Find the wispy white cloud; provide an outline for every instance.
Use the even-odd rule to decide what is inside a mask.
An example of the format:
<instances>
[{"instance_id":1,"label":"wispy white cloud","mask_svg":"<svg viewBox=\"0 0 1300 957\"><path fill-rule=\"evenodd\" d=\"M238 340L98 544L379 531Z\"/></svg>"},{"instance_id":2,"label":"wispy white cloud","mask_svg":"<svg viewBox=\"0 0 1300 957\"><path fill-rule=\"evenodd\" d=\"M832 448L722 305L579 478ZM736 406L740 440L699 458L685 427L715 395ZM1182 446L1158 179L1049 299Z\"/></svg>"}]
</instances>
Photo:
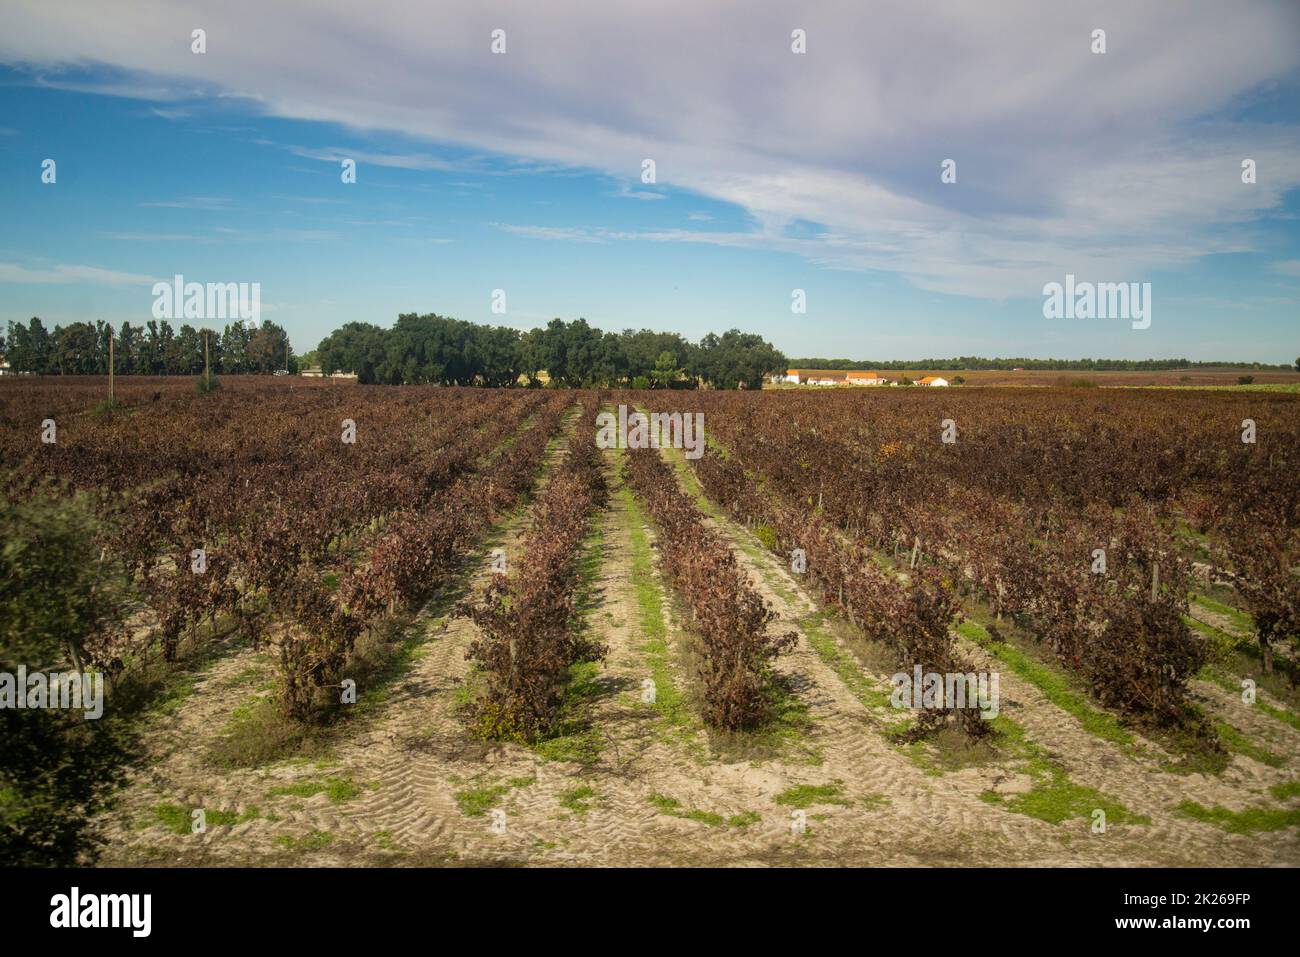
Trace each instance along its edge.
<instances>
[{"instance_id":1,"label":"wispy white cloud","mask_svg":"<svg viewBox=\"0 0 1300 957\"><path fill-rule=\"evenodd\" d=\"M232 199L221 197L191 197L185 199L141 202L141 207L172 208L194 210L228 210L234 205Z\"/></svg>"},{"instance_id":2,"label":"wispy white cloud","mask_svg":"<svg viewBox=\"0 0 1300 957\"><path fill-rule=\"evenodd\" d=\"M358 165L362 164L419 171L448 171L462 168L456 164L429 154L387 154L355 149L339 148L326 148L320 149L295 146L285 146L292 154L303 158L338 164L348 159L355 161Z\"/></svg>"},{"instance_id":3,"label":"wispy white cloud","mask_svg":"<svg viewBox=\"0 0 1300 957\"><path fill-rule=\"evenodd\" d=\"M35 269L12 263L0 263L0 282L31 284L58 284L91 283L106 284L115 286L151 284L158 279L147 275L114 270L86 265L60 264L51 268Z\"/></svg>"},{"instance_id":4,"label":"wispy white cloud","mask_svg":"<svg viewBox=\"0 0 1300 957\"><path fill-rule=\"evenodd\" d=\"M299 229L274 228L265 230L253 230L228 227L214 227L209 235L137 231L100 233L104 238L125 242L165 242L169 243L190 242L205 244L275 242L320 242L338 239L338 232L333 230Z\"/></svg>"},{"instance_id":5,"label":"wispy white cloud","mask_svg":"<svg viewBox=\"0 0 1300 957\"><path fill-rule=\"evenodd\" d=\"M1230 122L1235 106L1300 70L1300 5L1266 0L1235 5L1230 16L1209 0L1103 0L1078 7L1021 0L974 6L966 0L811 6L798 10L809 52L790 53L791 10L778 2L665 0L653 9L565 0L500 8L450 0L435 13L415 5L387 4L363 17L350 0L316 0L310 7L272 8L260 0L229 0L218 8L193 0L108 7L91 0L8 0L0 62L34 64L60 82L60 66L98 62L118 72L95 91L167 102L217 89L271 115L338 123L358 131L397 131L414 140L472 150L471 158L448 159L439 152L288 148L303 158L410 170L494 175L586 168L626 182L637 177L643 157L656 158L659 186L738 205L755 224L748 233L657 232L636 238L789 249L826 268L898 273L923 289L994 299L1022 295L1065 273L1135 280L1155 270L1186 268L1208 254L1267 250L1258 222L1278 215L1285 194L1300 185L1298 122ZM579 242L612 241L617 234L517 225L515 234ZM208 54L190 54L188 32L199 21L208 29ZM1090 54L1090 31L1100 23L1108 30L1110 53ZM509 33L509 53L493 57L487 37L499 25ZM1253 187L1239 182L1240 159L1255 158L1262 175ZM956 159L958 183L940 184L939 163ZM785 227L798 221L819 224L820 232L792 238ZM144 62L149 74L124 73Z\"/></svg>"},{"instance_id":6,"label":"wispy white cloud","mask_svg":"<svg viewBox=\"0 0 1300 957\"><path fill-rule=\"evenodd\" d=\"M344 200L332 198L313 196L287 195L276 195L275 198L283 201L304 203L310 205L337 205L344 204Z\"/></svg>"},{"instance_id":7,"label":"wispy white cloud","mask_svg":"<svg viewBox=\"0 0 1300 957\"><path fill-rule=\"evenodd\" d=\"M529 225L505 224L493 223L493 225L511 234L530 238L546 240L585 243L599 243L614 237L610 232L580 227L552 227Z\"/></svg>"},{"instance_id":8,"label":"wispy white cloud","mask_svg":"<svg viewBox=\"0 0 1300 957\"><path fill-rule=\"evenodd\" d=\"M335 147L315 148L276 143L268 140L258 140L261 145L278 146L299 157L335 164L351 159L358 164L417 171L431 171L455 173L470 173L493 176L569 172L567 167L528 161L504 160L494 157L478 156L450 159L429 153L386 153L360 148ZM458 182L452 185L475 185Z\"/></svg>"},{"instance_id":9,"label":"wispy white cloud","mask_svg":"<svg viewBox=\"0 0 1300 957\"><path fill-rule=\"evenodd\" d=\"M646 201L664 200L668 198L665 193L649 190L636 190L632 189L625 183L620 183L616 195L620 197Z\"/></svg>"},{"instance_id":10,"label":"wispy white cloud","mask_svg":"<svg viewBox=\"0 0 1300 957\"><path fill-rule=\"evenodd\" d=\"M196 242L201 243L219 241L213 237L207 237L191 234L160 233L144 232L106 232L99 234L104 238L116 241L129 242Z\"/></svg>"},{"instance_id":11,"label":"wispy white cloud","mask_svg":"<svg viewBox=\"0 0 1300 957\"><path fill-rule=\"evenodd\" d=\"M218 89L208 84L182 84L138 74L99 80L88 80L76 79L56 74L36 74L32 80L33 84L43 88L161 102L188 100L218 95ZM17 57L8 61L19 64L24 62L23 58ZM140 61L136 63L122 65L135 69ZM89 57L82 62L92 61L97 58Z\"/></svg>"},{"instance_id":12,"label":"wispy white cloud","mask_svg":"<svg viewBox=\"0 0 1300 957\"><path fill-rule=\"evenodd\" d=\"M337 231L332 230L290 229L277 228L261 233L244 233L245 238L255 238L259 240L279 242L322 242L336 240L339 235Z\"/></svg>"}]
</instances>

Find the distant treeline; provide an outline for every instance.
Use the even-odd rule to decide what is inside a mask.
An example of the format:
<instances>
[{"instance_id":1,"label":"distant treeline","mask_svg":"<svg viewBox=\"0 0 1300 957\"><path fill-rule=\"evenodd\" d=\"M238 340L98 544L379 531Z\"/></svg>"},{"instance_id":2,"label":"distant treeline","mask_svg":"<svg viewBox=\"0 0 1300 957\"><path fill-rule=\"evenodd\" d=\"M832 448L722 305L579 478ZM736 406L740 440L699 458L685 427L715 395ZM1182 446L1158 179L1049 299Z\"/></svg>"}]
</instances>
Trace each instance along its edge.
<instances>
[{"instance_id":1,"label":"distant treeline","mask_svg":"<svg viewBox=\"0 0 1300 957\"><path fill-rule=\"evenodd\" d=\"M327 336L311 355L326 374L336 371L355 372L362 383L506 386L521 381L534 386L543 385L542 371L553 386L573 387L694 388L704 386L723 389L760 388L765 377L786 370L787 358L758 335L729 330L720 336L711 333L695 344L676 333L630 330L619 333L604 332L579 319L569 322L554 318L546 327L523 331L506 327L485 325L434 315L401 314L391 329L360 322L349 323Z\"/></svg>"},{"instance_id":2,"label":"distant treeline","mask_svg":"<svg viewBox=\"0 0 1300 957\"><path fill-rule=\"evenodd\" d=\"M760 388L765 377L793 368L837 370L930 370L1157 371L1216 368L1286 371L1293 366L1238 362L1195 362L1185 359L1051 359L967 357L884 361L814 358L789 359L758 335L733 329L692 342L677 333L630 329L615 333L594 329L586 321L553 319L546 327L523 331L428 314L401 314L391 328L353 321L327 336L316 350L300 358L293 355L286 330L266 319L259 325L236 320L219 331L184 325L175 330L166 319L111 327L102 321L73 323L48 329L37 316L24 323L10 321L0 347L13 372L45 374L107 374L111 338L117 375L197 375L203 371L205 337L214 374L269 373L282 368L294 373L318 363L324 372L355 372L361 383L507 386L522 381L532 385L656 388Z\"/></svg>"},{"instance_id":3,"label":"distant treeline","mask_svg":"<svg viewBox=\"0 0 1300 957\"><path fill-rule=\"evenodd\" d=\"M1136 360L1114 359L1069 359L985 358L970 356L958 358L880 361L814 358L791 359L788 368L818 370L940 370L963 371L1020 369L1042 371L1129 371L1140 372L1213 368L1287 371L1293 369L1291 365L1242 362L1195 362L1185 359L1152 359ZM1300 358L1293 367L1300 371Z\"/></svg>"},{"instance_id":4,"label":"distant treeline","mask_svg":"<svg viewBox=\"0 0 1300 957\"><path fill-rule=\"evenodd\" d=\"M259 327L239 321L226 325L222 331L195 328L187 324L175 330L166 319L133 325L125 321L115 330L102 321L73 323L48 330L37 316L25 324L11 321L0 345L13 373L106 375L109 371L110 337L113 344L113 362L115 375L197 375L204 370L205 333L212 372L219 374L269 373L279 369L297 370L285 329L265 319Z\"/></svg>"}]
</instances>

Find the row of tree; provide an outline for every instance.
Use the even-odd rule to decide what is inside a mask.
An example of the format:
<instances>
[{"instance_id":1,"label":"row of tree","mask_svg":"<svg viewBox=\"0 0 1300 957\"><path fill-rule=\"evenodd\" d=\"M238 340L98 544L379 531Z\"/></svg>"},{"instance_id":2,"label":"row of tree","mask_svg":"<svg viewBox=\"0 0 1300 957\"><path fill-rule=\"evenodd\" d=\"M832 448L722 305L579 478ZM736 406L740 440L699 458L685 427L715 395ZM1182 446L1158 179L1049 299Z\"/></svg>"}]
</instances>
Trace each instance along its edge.
<instances>
[{"instance_id":1,"label":"row of tree","mask_svg":"<svg viewBox=\"0 0 1300 957\"><path fill-rule=\"evenodd\" d=\"M524 380L539 386L543 370L553 385L572 387L630 386L636 388L760 388L765 375L786 371L786 357L759 336L732 330L692 343L676 333L629 330L614 334L591 327L583 318L568 322L554 318L547 326L522 332L507 327L482 325L432 314L420 315L403 313L390 329L359 322L348 323L323 340L314 354L324 372L355 372L362 383L415 384L420 383L501 386Z\"/></svg>"},{"instance_id":2,"label":"row of tree","mask_svg":"<svg viewBox=\"0 0 1300 957\"><path fill-rule=\"evenodd\" d=\"M297 371L286 330L266 319L258 326L239 321L226 325L222 332L183 325L175 331L166 319L134 325L125 321L116 329L103 322L76 322L50 330L35 316L26 325L11 321L3 341L4 355L14 372L45 374L108 374L111 339L115 374L194 375L204 370L205 340L213 372L226 374L267 373L286 368Z\"/></svg>"},{"instance_id":3,"label":"row of tree","mask_svg":"<svg viewBox=\"0 0 1300 957\"><path fill-rule=\"evenodd\" d=\"M1150 371L1204 368L1287 370L1290 366L1259 363L1195 362L1185 359L1053 359L960 357L956 358L882 361L815 358L788 359L758 335L733 330L692 343L679 334L637 329L610 334L591 327L583 318L567 323L557 317L544 328L522 331L437 316L402 314L391 329L361 322L346 323L300 361L293 356L286 330L266 319L259 326L238 320L219 331L183 325L175 331L166 319L114 329L102 321L73 323L50 330L35 316L26 325L11 321L0 347L14 372L45 374L107 374L112 338L115 374L194 375L203 371L205 336L213 371L222 374L266 374L283 368L292 372L319 363L325 372L355 372L363 383L426 383L499 386L514 384L523 377L538 385L543 369L553 383L571 387L590 386L758 388L766 375L784 373L787 368L845 370L973 370Z\"/></svg>"},{"instance_id":4,"label":"row of tree","mask_svg":"<svg viewBox=\"0 0 1300 957\"><path fill-rule=\"evenodd\" d=\"M1182 358L1133 360L1123 359L1070 359L990 358L965 356L956 358L882 361L816 358L791 359L790 368L822 370L904 370L917 369L953 371L975 370L1098 371L1126 371L1145 372L1190 369L1222 368L1285 371L1293 368L1286 364L1273 365L1259 362L1193 361ZM1293 366L1300 372L1300 357Z\"/></svg>"}]
</instances>

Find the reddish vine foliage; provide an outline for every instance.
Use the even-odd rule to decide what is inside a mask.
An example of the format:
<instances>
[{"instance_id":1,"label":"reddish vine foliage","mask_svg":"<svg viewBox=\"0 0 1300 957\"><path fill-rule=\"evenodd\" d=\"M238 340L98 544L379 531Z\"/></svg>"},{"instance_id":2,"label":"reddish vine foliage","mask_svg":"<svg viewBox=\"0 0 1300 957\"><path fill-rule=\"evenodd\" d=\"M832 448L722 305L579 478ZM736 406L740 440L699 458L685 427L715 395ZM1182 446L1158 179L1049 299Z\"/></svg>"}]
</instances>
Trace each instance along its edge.
<instances>
[{"instance_id":1,"label":"reddish vine foliage","mask_svg":"<svg viewBox=\"0 0 1300 957\"><path fill-rule=\"evenodd\" d=\"M1164 448L1150 404L1123 397L1114 403L1145 418L1141 428L1122 428L1098 400L1055 395L1033 402L984 389L963 395L660 396L659 402L704 409L714 433L761 482L766 497L795 513L764 520L786 533L780 547L804 547L813 571L819 521L862 550L851 561L865 565L872 552L917 559L913 576L923 583L933 568L937 585L976 594L999 615L1011 615L1051 648L1061 662L1081 673L1101 702L1159 722L1197 722L1186 702L1186 683L1205 661L1207 643L1184 625L1191 562L1170 529L1181 490L1190 501L1220 482L1220 460L1233 456L1245 469L1267 477L1271 497L1293 502L1296 482L1283 480L1276 467L1241 457L1230 430L1212 447ZM764 515L769 503L743 498L737 474L713 490L725 502L738 496L742 517ZM870 630L892 630L879 617L897 613L863 600L862 624ZM952 417L960 424L962 437L954 444L940 443L940 419ZM842 604L854 594L846 582L835 581L829 597ZM1098 547L1107 551L1107 573L1094 574L1091 558ZM1295 423L1280 418L1271 425L1295 433ZM704 473L718 457L707 456L696 466ZM1200 417L1201 438L1210 426ZM1049 419L1041 413L1062 404Z\"/></svg>"},{"instance_id":2,"label":"reddish vine foliage","mask_svg":"<svg viewBox=\"0 0 1300 957\"><path fill-rule=\"evenodd\" d=\"M731 731L755 727L770 716L772 701L772 660L795 643L794 633L771 635L767 626L776 617L750 585L729 548L704 523L702 515L681 489L672 470L655 449L627 451L625 461L624 477L645 504L658 530L659 565L675 589L685 598L691 614L691 626L702 639L703 657L700 673L704 691L704 720L712 726Z\"/></svg>"},{"instance_id":3,"label":"reddish vine foliage","mask_svg":"<svg viewBox=\"0 0 1300 957\"><path fill-rule=\"evenodd\" d=\"M975 669L959 657L949 627L958 616L958 598L932 569L922 568L908 581L879 567L865 549L850 542L818 515L785 505L763 494L739 464L710 449L694 464L704 489L736 518L747 522L759 517L775 534L766 541L771 550L788 557L795 548L804 550L809 576L820 586L825 602L897 650L908 674L918 664L923 672L968 673ZM990 729L975 709L942 707L919 712L914 727L916 736L930 733L950 719L972 737L981 737Z\"/></svg>"},{"instance_id":4,"label":"reddish vine foliage","mask_svg":"<svg viewBox=\"0 0 1300 957\"><path fill-rule=\"evenodd\" d=\"M438 590L498 511L513 503L534 477L545 446L570 398L554 394L456 389L341 388L242 383L197 400L188 389L149 394L123 389L124 409L90 416L68 401L62 387L4 392L7 407L58 421L58 442L40 446L23 423L0 422L0 447L26 449L16 460L100 495L108 518L102 548L131 574L156 626L153 632L162 656L170 661L203 620L230 619L243 639L276 646L284 711L303 719L331 697L327 691L338 684L358 636L399 605L416 605ZM23 495L28 484L17 471L4 479L9 495ZM357 422L357 443L341 442L342 420ZM190 564L194 549L204 549L206 568L197 573Z\"/></svg>"},{"instance_id":5,"label":"reddish vine foliage","mask_svg":"<svg viewBox=\"0 0 1300 957\"><path fill-rule=\"evenodd\" d=\"M496 577L480 598L463 604L460 610L478 625L482 635L471 644L467 657L478 664L488 678L487 692L474 709L477 729L484 737L534 741L553 733L561 719L565 685L574 663L604 659L607 648L583 632L578 604L579 566L583 543L590 530L593 512L603 507L608 497L602 459L589 424L595 418L598 396L586 396L565 456L533 507L532 522L514 575Z\"/></svg>"}]
</instances>

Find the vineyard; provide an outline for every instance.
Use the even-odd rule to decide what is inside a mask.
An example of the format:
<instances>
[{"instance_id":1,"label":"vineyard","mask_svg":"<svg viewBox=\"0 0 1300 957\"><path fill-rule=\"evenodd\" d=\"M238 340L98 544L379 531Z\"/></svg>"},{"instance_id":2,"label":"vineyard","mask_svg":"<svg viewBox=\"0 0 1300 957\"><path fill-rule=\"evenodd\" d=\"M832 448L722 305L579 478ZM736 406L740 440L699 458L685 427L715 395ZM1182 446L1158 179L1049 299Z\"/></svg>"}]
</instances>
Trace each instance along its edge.
<instances>
[{"instance_id":1,"label":"vineyard","mask_svg":"<svg viewBox=\"0 0 1300 957\"><path fill-rule=\"evenodd\" d=\"M106 706L99 722L53 712L0 710L13 749L0 779L0 842L16 861L162 865L751 864L1298 865L1300 854L1300 403L1289 393L1122 390L618 391L381 386L230 376L207 394L187 380L131 379L106 403L103 379L0 381L5 537L0 672L72 670L106 676ZM671 422L702 412L707 447L688 455L671 429L652 447L598 441L597 416L622 408ZM979 690L979 706L944 691L955 679Z\"/></svg>"}]
</instances>

